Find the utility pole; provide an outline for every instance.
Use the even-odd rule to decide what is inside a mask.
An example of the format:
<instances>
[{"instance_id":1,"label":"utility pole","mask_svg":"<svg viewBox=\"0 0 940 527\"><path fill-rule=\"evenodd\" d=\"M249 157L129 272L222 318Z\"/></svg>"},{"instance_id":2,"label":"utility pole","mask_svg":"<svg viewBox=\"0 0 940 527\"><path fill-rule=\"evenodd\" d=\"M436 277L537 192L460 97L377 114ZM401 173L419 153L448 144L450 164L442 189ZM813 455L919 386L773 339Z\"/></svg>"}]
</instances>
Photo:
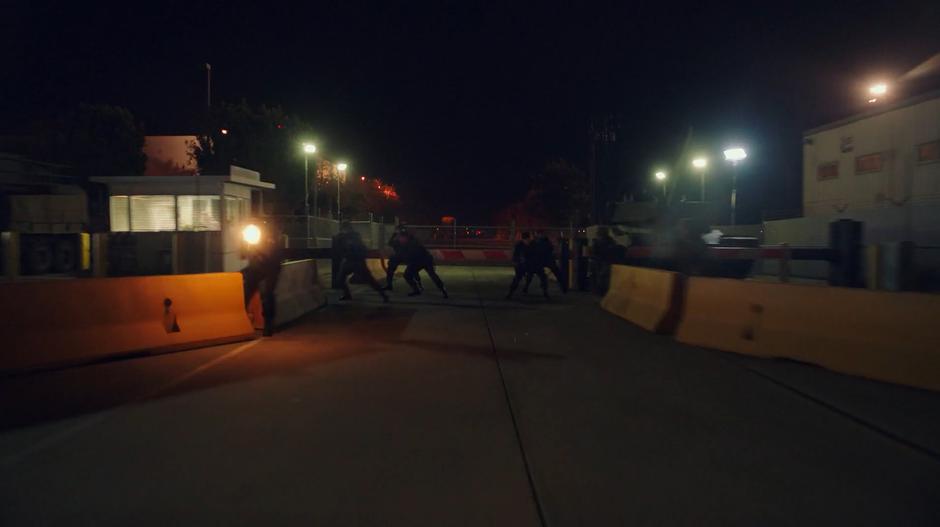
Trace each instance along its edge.
<instances>
[{"instance_id":1,"label":"utility pole","mask_svg":"<svg viewBox=\"0 0 940 527\"><path fill-rule=\"evenodd\" d=\"M211 64L206 63L207 81L207 107L211 109Z\"/></svg>"}]
</instances>

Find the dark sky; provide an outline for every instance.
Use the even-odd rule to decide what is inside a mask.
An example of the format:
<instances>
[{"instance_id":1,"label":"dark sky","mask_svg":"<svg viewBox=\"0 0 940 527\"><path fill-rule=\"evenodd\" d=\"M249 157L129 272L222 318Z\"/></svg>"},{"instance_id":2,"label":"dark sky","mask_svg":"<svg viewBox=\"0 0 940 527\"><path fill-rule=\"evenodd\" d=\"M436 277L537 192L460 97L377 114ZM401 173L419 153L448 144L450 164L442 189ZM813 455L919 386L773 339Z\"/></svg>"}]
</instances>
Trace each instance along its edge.
<instances>
[{"instance_id":1,"label":"dark sky","mask_svg":"<svg viewBox=\"0 0 940 527\"><path fill-rule=\"evenodd\" d=\"M461 1L430 4L396 3L306 2L303 7L280 7L278 2L134 3L99 8L93 3L28 3L3 9L4 53L9 53L0 102L2 132L16 132L33 118L47 116L83 101L126 105L144 122L148 133L189 133L205 102L205 61L213 65L213 98L279 105L316 125L328 156L349 158L357 169L398 184L403 200L474 221L486 221L494 209L522 196L528 178L548 160L561 157L585 168L588 124L593 117L615 114L620 128L612 165L603 176L609 192L642 192L653 166L676 157L690 125L698 147L713 150L713 158L730 141L742 141L752 154L742 173L741 206L755 220L761 210L799 207L801 130L864 109L862 86L877 77L895 78L940 50L940 2L758 2L705 6L665 2L578 5L541 2L517 7Z\"/></svg>"}]
</instances>

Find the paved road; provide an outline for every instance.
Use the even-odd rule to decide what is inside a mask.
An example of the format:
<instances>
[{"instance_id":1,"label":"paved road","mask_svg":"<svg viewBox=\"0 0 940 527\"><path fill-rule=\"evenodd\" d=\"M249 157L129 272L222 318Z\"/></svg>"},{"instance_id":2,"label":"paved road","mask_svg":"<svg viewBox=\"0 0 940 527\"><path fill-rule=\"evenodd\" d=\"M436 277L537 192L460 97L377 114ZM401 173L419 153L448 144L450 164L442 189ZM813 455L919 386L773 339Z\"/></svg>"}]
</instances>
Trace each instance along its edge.
<instances>
[{"instance_id":1,"label":"paved road","mask_svg":"<svg viewBox=\"0 0 940 527\"><path fill-rule=\"evenodd\" d=\"M0 525L551 525L940 525L940 395L850 378L800 364L758 360L683 346L643 331L598 309L596 300L582 295L558 296L548 305L535 296L512 302L501 300L509 275L501 269L446 268L443 275L454 295L448 302L431 293L416 300L397 295L388 307L367 291L359 291L353 303L329 306L270 339L0 380Z\"/></svg>"}]
</instances>

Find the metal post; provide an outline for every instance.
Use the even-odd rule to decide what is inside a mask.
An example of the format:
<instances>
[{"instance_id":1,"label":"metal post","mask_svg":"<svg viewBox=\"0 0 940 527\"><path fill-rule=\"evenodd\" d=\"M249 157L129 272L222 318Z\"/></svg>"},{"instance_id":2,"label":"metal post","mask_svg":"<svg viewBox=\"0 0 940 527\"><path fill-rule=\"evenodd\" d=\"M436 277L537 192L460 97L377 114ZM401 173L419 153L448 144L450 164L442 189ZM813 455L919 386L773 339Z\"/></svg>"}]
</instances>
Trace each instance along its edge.
<instances>
[{"instance_id":1,"label":"metal post","mask_svg":"<svg viewBox=\"0 0 940 527\"><path fill-rule=\"evenodd\" d=\"M783 255L779 262L779 278L780 282L785 283L789 282L790 272L791 251L787 243L782 243Z\"/></svg>"},{"instance_id":2,"label":"metal post","mask_svg":"<svg viewBox=\"0 0 940 527\"><path fill-rule=\"evenodd\" d=\"M457 227L456 218L454 219L453 236L453 248L456 249L457 243Z\"/></svg>"},{"instance_id":3,"label":"metal post","mask_svg":"<svg viewBox=\"0 0 940 527\"><path fill-rule=\"evenodd\" d=\"M736 225L736 189L737 163L733 163L732 181L731 204L731 225Z\"/></svg>"},{"instance_id":4,"label":"metal post","mask_svg":"<svg viewBox=\"0 0 940 527\"><path fill-rule=\"evenodd\" d=\"M313 204L314 210L314 215L315 221L319 217L318 200L318 180L317 176L316 167L315 168L315 173L313 189L314 205Z\"/></svg>"},{"instance_id":5,"label":"metal post","mask_svg":"<svg viewBox=\"0 0 940 527\"><path fill-rule=\"evenodd\" d=\"M705 201L705 171L703 170L701 174L701 178L700 201L704 203Z\"/></svg>"},{"instance_id":6,"label":"metal post","mask_svg":"<svg viewBox=\"0 0 940 527\"><path fill-rule=\"evenodd\" d=\"M342 220L341 203L341 179L337 176L337 219L341 221Z\"/></svg>"},{"instance_id":7,"label":"metal post","mask_svg":"<svg viewBox=\"0 0 940 527\"><path fill-rule=\"evenodd\" d=\"M305 153L304 160L305 160L304 167L304 176L305 215L306 231L305 248L309 248L310 232L310 218L309 195L308 168L308 162L309 154Z\"/></svg>"},{"instance_id":8,"label":"metal post","mask_svg":"<svg viewBox=\"0 0 940 527\"><path fill-rule=\"evenodd\" d=\"M20 234L16 232L4 232L0 234L0 242L3 246L2 253L4 257L3 267L4 273L7 279L12 280L16 279L20 273Z\"/></svg>"}]
</instances>

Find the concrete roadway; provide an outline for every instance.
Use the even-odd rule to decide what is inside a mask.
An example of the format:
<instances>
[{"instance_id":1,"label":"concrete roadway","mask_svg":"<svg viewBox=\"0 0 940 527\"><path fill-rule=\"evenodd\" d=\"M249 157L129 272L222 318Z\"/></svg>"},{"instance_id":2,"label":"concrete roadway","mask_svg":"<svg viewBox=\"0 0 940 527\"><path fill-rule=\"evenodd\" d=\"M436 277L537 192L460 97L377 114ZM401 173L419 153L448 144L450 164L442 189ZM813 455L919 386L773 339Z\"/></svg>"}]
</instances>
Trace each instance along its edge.
<instances>
[{"instance_id":1,"label":"concrete roadway","mask_svg":"<svg viewBox=\"0 0 940 527\"><path fill-rule=\"evenodd\" d=\"M509 277L506 269L443 268L453 299L445 302L434 291L414 300L397 291L390 306L382 305L372 292L358 290L354 302L328 306L270 339L0 380L0 525L506 525L940 525L940 394L855 379L796 363L760 360L687 347L641 330L599 309L595 298L576 293L545 303L535 295L511 302L502 300Z\"/></svg>"}]
</instances>

